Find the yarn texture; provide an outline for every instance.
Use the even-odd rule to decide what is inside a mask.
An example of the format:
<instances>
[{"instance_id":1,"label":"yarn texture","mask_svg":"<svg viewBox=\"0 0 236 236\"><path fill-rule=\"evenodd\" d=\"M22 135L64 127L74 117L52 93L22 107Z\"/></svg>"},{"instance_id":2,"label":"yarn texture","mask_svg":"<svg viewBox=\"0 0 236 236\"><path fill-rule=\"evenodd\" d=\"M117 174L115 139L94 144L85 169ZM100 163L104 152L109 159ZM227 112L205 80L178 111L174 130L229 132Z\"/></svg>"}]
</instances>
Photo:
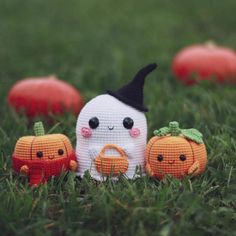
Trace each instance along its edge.
<instances>
[{"instance_id":1,"label":"yarn texture","mask_svg":"<svg viewBox=\"0 0 236 236\"><path fill-rule=\"evenodd\" d=\"M77 164L75 154L69 139L65 135L61 134L51 134L45 135L43 126L41 122L37 122L34 127L35 136L26 136L22 137L17 141L13 155L12 160L13 164L13 168L16 172L24 174L28 176L29 178L30 185L38 185L47 182L51 176L56 176L60 175L62 171L73 170L75 171L77 168Z\"/></svg>"},{"instance_id":2,"label":"yarn texture","mask_svg":"<svg viewBox=\"0 0 236 236\"><path fill-rule=\"evenodd\" d=\"M124 152L128 162L128 167L125 172L123 167L121 172L122 172L129 178L135 177L136 166L140 166L142 170L144 169L146 140L147 138L147 124L145 114L130 106L125 104L109 94L105 94L96 97L87 103L82 110L77 121L76 134L77 138L76 151L77 160L79 164L78 172L78 176L83 176L86 170L88 170L93 178L97 180L104 180L108 175L107 171L98 171L100 168L96 159L99 155L104 147L109 144L114 145ZM115 148L110 148L105 150L104 155L110 157L108 156L116 157L118 161L121 155ZM100 169L106 170L111 168L110 163L108 169L106 164ZM111 169L110 175L113 171ZM105 158L103 158L103 164Z\"/></svg>"},{"instance_id":3,"label":"yarn texture","mask_svg":"<svg viewBox=\"0 0 236 236\"><path fill-rule=\"evenodd\" d=\"M113 91L109 90L107 92L108 94L113 96L124 103L135 108L140 111L147 112L148 110L144 104L143 103L143 89L145 81L147 75L157 68L157 63L153 63L146 66L140 70L138 72L135 76L131 82L121 88L117 91Z\"/></svg>"},{"instance_id":4,"label":"yarn texture","mask_svg":"<svg viewBox=\"0 0 236 236\"><path fill-rule=\"evenodd\" d=\"M168 174L180 179L187 175L198 175L204 171L206 166L207 160L207 154L205 146L202 139L202 134L195 129L180 129L178 122L170 122L169 127L165 127L158 130L154 131L155 137L151 138L147 146L145 155L146 159L146 170L150 175L161 179Z\"/></svg>"},{"instance_id":5,"label":"yarn texture","mask_svg":"<svg viewBox=\"0 0 236 236\"><path fill-rule=\"evenodd\" d=\"M24 166L27 166L29 170L27 174L29 177L29 182L30 186L39 185L40 183L44 183L48 181L50 177L54 176L58 176L64 171L70 170L71 168L71 161L76 161L76 157L74 152L69 155L71 156L66 157L56 160L51 161L51 160L42 161L40 160L28 160L20 158L14 155L13 156L13 169L17 172L21 172L21 168Z\"/></svg>"},{"instance_id":6,"label":"yarn texture","mask_svg":"<svg viewBox=\"0 0 236 236\"><path fill-rule=\"evenodd\" d=\"M136 171L138 166L143 172L144 166L144 157L147 135L147 123L144 113L147 109L144 103L143 89L146 77L150 73L157 67L156 63L152 63L139 70L131 81L116 91L108 90L106 94L98 96L93 99L85 105L78 117L76 131L77 138L76 153L77 159L80 164L78 174L79 176L83 176L85 171L89 171L91 176L98 181L103 180L108 176L115 178L119 173L124 174L131 179L136 177Z\"/></svg>"},{"instance_id":7,"label":"yarn texture","mask_svg":"<svg viewBox=\"0 0 236 236\"><path fill-rule=\"evenodd\" d=\"M95 164L97 171L103 175L107 175L116 176L120 174L120 173L123 174L127 171L129 164L126 154L121 148L113 144L108 144L103 147L103 148L96 159L95 160ZM110 150L111 149L115 150L120 154L119 158L118 156L106 156L105 154L106 150Z\"/></svg>"}]
</instances>

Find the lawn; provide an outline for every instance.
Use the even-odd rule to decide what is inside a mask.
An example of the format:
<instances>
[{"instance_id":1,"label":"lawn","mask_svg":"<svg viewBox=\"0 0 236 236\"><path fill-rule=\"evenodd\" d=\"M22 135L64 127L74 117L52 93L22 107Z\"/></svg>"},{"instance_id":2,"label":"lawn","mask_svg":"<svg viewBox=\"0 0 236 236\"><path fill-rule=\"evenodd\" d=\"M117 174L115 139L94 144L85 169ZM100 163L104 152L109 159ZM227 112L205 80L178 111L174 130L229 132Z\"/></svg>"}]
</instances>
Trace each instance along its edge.
<instances>
[{"instance_id":1,"label":"lawn","mask_svg":"<svg viewBox=\"0 0 236 236\"><path fill-rule=\"evenodd\" d=\"M236 0L215 1L211 0L200 1L186 0L175 1L165 0L128 1L92 0L85 1L71 0L66 1L58 0L43 1L39 0L1 0L0 5L0 171L0 235L162 235L236 235L236 108L236 87L203 83L196 86L186 87L176 80L170 70L172 58L179 49L190 44L213 40L218 43L236 49L235 13L236 7ZM169 121L176 120L185 128L194 127L203 132L209 160L206 171L199 177L192 179L176 180L170 177L161 182L145 176L132 181L122 178L116 183L109 181L102 183L96 183L87 176L82 180L75 179L74 174L63 175L58 179L52 179L48 184L33 190L28 187L26 178L17 176L11 169L11 156L16 142L19 137L32 133L32 124L24 117L13 112L8 106L6 97L9 88L18 80L25 77L55 74L62 79L72 84L79 89L87 101L109 88L116 89L130 80L139 68L151 62L158 62L159 68L147 79L145 89L145 102L150 110L147 114L149 134L150 138L154 129L167 125ZM76 141L75 134L76 117L66 115L62 117L55 117L55 132L63 132L69 136L74 145ZM47 124L47 131L53 126Z\"/></svg>"}]
</instances>

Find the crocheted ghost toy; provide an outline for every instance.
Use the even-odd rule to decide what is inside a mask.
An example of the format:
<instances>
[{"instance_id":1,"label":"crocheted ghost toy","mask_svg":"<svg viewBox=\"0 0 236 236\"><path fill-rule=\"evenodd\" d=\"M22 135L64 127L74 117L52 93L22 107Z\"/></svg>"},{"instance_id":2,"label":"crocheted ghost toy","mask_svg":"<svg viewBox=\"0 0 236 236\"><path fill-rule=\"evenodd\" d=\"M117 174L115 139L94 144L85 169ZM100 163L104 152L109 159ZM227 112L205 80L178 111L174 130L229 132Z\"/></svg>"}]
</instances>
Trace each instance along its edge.
<instances>
[{"instance_id":1,"label":"crocheted ghost toy","mask_svg":"<svg viewBox=\"0 0 236 236\"><path fill-rule=\"evenodd\" d=\"M132 81L117 91L107 91L107 93L96 97L87 103L80 112L77 122L76 133L77 138L76 153L77 159L79 163L78 176L83 176L88 169L92 178L100 181L105 179L106 176L111 176L114 178L121 173L126 175L129 179L135 177L137 166L144 170L146 138L147 140L147 124L144 112L149 111L143 104L143 88L146 76L158 66L155 64L150 64L139 71Z\"/></svg>"}]
</instances>

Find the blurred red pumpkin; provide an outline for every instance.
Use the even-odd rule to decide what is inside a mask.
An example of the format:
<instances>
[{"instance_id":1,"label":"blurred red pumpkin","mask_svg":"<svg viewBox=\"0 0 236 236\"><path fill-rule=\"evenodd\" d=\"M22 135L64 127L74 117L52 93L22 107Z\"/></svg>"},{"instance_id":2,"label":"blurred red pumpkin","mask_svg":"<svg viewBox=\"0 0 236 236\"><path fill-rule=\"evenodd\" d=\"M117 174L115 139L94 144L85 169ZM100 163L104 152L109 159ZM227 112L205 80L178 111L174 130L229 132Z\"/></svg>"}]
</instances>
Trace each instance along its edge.
<instances>
[{"instance_id":1,"label":"blurred red pumpkin","mask_svg":"<svg viewBox=\"0 0 236 236\"><path fill-rule=\"evenodd\" d=\"M47 116L50 114L62 114L66 112L71 112L77 115L80 111L83 105L83 101L79 92L73 87L67 83L61 80L59 80L54 76L50 76L48 77L30 78L19 81L11 88L8 94L8 101L11 106L17 111L22 111L26 112L27 116L32 117L39 115Z\"/></svg>"},{"instance_id":2,"label":"blurred red pumpkin","mask_svg":"<svg viewBox=\"0 0 236 236\"><path fill-rule=\"evenodd\" d=\"M211 42L201 45L193 45L185 48L178 52L173 61L172 66L172 70L176 77L182 81L187 84L193 84L201 80L210 80L214 79L218 82L232 82L236 83L236 53L231 49L223 47L218 46Z\"/></svg>"}]
</instances>

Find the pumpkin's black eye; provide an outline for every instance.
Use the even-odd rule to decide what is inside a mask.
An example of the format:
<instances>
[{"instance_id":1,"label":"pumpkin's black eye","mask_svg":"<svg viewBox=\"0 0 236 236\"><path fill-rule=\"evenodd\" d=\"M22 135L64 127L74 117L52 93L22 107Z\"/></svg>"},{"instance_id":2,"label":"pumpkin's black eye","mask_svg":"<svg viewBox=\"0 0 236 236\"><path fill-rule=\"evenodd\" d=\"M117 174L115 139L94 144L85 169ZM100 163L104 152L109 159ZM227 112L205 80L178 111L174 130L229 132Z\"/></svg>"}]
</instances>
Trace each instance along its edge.
<instances>
[{"instance_id":1,"label":"pumpkin's black eye","mask_svg":"<svg viewBox=\"0 0 236 236\"><path fill-rule=\"evenodd\" d=\"M95 129L99 126L99 119L97 117L93 117L89 120L89 124L90 128Z\"/></svg>"},{"instance_id":2,"label":"pumpkin's black eye","mask_svg":"<svg viewBox=\"0 0 236 236\"><path fill-rule=\"evenodd\" d=\"M182 153L179 157L179 158L181 161L185 161L186 160L186 156L183 154Z\"/></svg>"},{"instance_id":3,"label":"pumpkin's black eye","mask_svg":"<svg viewBox=\"0 0 236 236\"><path fill-rule=\"evenodd\" d=\"M158 153L157 160L161 162L161 160L162 162L164 158L163 155L159 154Z\"/></svg>"},{"instance_id":4,"label":"pumpkin's black eye","mask_svg":"<svg viewBox=\"0 0 236 236\"><path fill-rule=\"evenodd\" d=\"M36 154L36 155L38 158L42 158L43 156L43 152L42 151L38 151Z\"/></svg>"},{"instance_id":5,"label":"pumpkin's black eye","mask_svg":"<svg viewBox=\"0 0 236 236\"><path fill-rule=\"evenodd\" d=\"M64 150L63 149L59 149L58 151L58 155L63 155L64 154Z\"/></svg>"},{"instance_id":6,"label":"pumpkin's black eye","mask_svg":"<svg viewBox=\"0 0 236 236\"><path fill-rule=\"evenodd\" d=\"M134 123L133 119L129 117L125 117L127 118L124 118L123 122L123 126L127 129L131 129L133 127Z\"/></svg>"}]
</instances>

